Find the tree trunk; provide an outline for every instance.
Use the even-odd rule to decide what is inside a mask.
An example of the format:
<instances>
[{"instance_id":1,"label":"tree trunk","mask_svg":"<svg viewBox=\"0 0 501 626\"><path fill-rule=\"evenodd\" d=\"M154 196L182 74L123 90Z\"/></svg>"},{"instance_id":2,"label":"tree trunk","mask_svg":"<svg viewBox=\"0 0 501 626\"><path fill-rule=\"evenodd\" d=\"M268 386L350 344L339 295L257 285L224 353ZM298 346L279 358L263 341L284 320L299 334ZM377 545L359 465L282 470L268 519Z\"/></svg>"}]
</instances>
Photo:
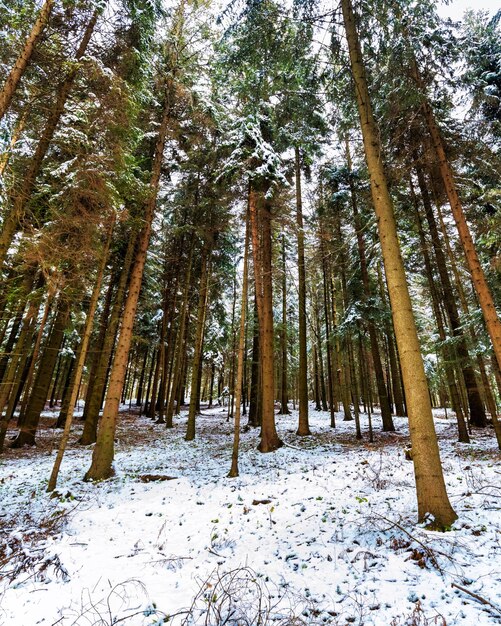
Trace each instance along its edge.
<instances>
[{"instance_id":1,"label":"tree trunk","mask_svg":"<svg viewBox=\"0 0 501 626\"><path fill-rule=\"evenodd\" d=\"M501 369L501 322L498 316L493 299L475 248L469 227L466 221L462 205L456 186L452 169L447 158L440 131L435 119L430 103L424 95L423 84L417 65L414 59L413 69L418 86L423 90L423 109L437 159L444 186L452 211L473 283L479 301L498 365Z\"/></svg>"},{"instance_id":2,"label":"tree trunk","mask_svg":"<svg viewBox=\"0 0 501 626\"><path fill-rule=\"evenodd\" d=\"M197 322L194 353L192 368L192 375L187 429L185 440L190 441L195 438L195 427L198 391L200 383L200 367L202 359L203 347L203 340L207 308L208 296L209 291L208 287L210 268L210 261L212 246L212 236L208 236L206 240L202 254L198 309L197 310Z\"/></svg>"},{"instance_id":3,"label":"tree trunk","mask_svg":"<svg viewBox=\"0 0 501 626\"><path fill-rule=\"evenodd\" d=\"M247 211L246 222L243 269L241 307L239 337L238 352L238 357L235 404L234 435L231 466L228 477L237 477L239 474L238 465L239 447L240 429L241 399L243 384L244 358L245 345L246 325L248 282L248 259L250 232L249 231L249 216Z\"/></svg>"},{"instance_id":4,"label":"tree trunk","mask_svg":"<svg viewBox=\"0 0 501 626\"><path fill-rule=\"evenodd\" d=\"M474 371L469 362L469 354L461 325L455 297L447 268L445 257L441 244L433 211L422 169L418 164L416 170L420 192L430 233L438 270L442 286L443 300L454 336L457 338L457 352L459 359L459 365L461 369L466 389L471 423L476 426L485 427L487 422Z\"/></svg>"},{"instance_id":5,"label":"tree trunk","mask_svg":"<svg viewBox=\"0 0 501 626\"><path fill-rule=\"evenodd\" d=\"M109 365L116 337L130 273L137 238L132 234L129 239L125 256L116 291L112 309L101 350L93 384L91 397L87 397L84 413L85 420L83 432L79 442L83 445L89 445L96 442L97 434L97 429L103 396L105 391Z\"/></svg>"},{"instance_id":6,"label":"tree trunk","mask_svg":"<svg viewBox=\"0 0 501 626\"><path fill-rule=\"evenodd\" d=\"M138 238L137 252L131 272L129 290L124 309L122 324L110 376L110 381L96 443L93 453L91 466L85 476L85 480L100 480L105 479L113 475L114 439L121 395L123 388L136 311L140 292L155 209L168 127L171 117L171 98L166 87L163 115L160 126L153 159L149 195L144 212L144 224Z\"/></svg>"},{"instance_id":7,"label":"tree trunk","mask_svg":"<svg viewBox=\"0 0 501 626\"><path fill-rule=\"evenodd\" d=\"M36 179L39 173L44 159L58 124L64 111L65 105L72 88L79 66L78 62L84 55L96 24L100 11L96 9L88 23L71 67L66 77L60 85L57 91L56 102L52 105L50 114L29 166L18 191L13 200L13 206L6 215L2 227L2 231L0 235L0 267L3 263L19 223L24 214L25 208L31 196Z\"/></svg>"},{"instance_id":8,"label":"tree trunk","mask_svg":"<svg viewBox=\"0 0 501 626\"><path fill-rule=\"evenodd\" d=\"M305 261L304 240L304 231L302 207L301 173L300 162L300 154L299 147L295 146L295 153L296 213L297 235L298 261L298 303L299 347L298 391L299 399L299 418L297 434L301 436L306 436L311 434L308 417L308 386L307 375L308 371L307 354L306 279Z\"/></svg>"},{"instance_id":9,"label":"tree trunk","mask_svg":"<svg viewBox=\"0 0 501 626\"><path fill-rule=\"evenodd\" d=\"M288 407L288 374L287 351L287 298L286 261L285 236L282 232L281 240L282 248L282 326L280 335L281 351L281 383L280 388L281 404L280 413L284 415L290 414Z\"/></svg>"},{"instance_id":10,"label":"tree trunk","mask_svg":"<svg viewBox=\"0 0 501 626\"><path fill-rule=\"evenodd\" d=\"M382 364L376 330L373 322L370 319L367 323L369 334L373 364L375 370L379 401L384 432L391 432L395 430L392 418L387 389L385 384ZM353 213L361 271L363 288L362 293L362 302L365 303L369 295L371 295L371 287L370 283L365 250L365 242L363 236L363 226L361 222L353 179L351 175L351 159L348 140L346 137L346 151L348 168L350 173L349 179L351 203Z\"/></svg>"},{"instance_id":11,"label":"tree trunk","mask_svg":"<svg viewBox=\"0 0 501 626\"><path fill-rule=\"evenodd\" d=\"M447 338L439 306L439 300L435 283L433 276L433 271L427 247L418 206L415 199L415 205L418 229L425 266L425 270L427 275L433 308L443 352L445 373L451 399L451 403L456 415L458 426L458 438L460 442L466 443L470 443L470 439L468 433L460 399L454 376L451 351L445 342Z\"/></svg>"},{"instance_id":12,"label":"tree trunk","mask_svg":"<svg viewBox=\"0 0 501 626\"><path fill-rule=\"evenodd\" d=\"M20 379L24 371L28 349L31 342L31 335L40 305L40 297L37 297L32 300L24 317L20 334L17 341L15 349L0 388L0 415L3 415L3 411L11 393L17 394L18 385L15 385L16 373ZM10 417L8 410L0 421L0 452L2 451Z\"/></svg>"},{"instance_id":13,"label":"tree trunk","mask_svg":"<svg viewBox=\"0 0 501 626\"><path fill-rule=\"evenodd\" d=\"M262 410L261 439L258 448L263 453L274 451L283 445L276 431L274 411L274 340L272 286L271 212L269 203L265 197L266 188L257 190L252 181L249 196L249 207L252 230L252 243L254 263L254 270L259 326L259 337L261 384L261 400Z\"/></svg>"},{"instance_id":14,"label":"tree trunk","mask_svg":"<svg viewBox=\"0 0 501 626\"><path fill-rule=\"evenodd\" d=\"M110 247L115 220L113 218L109 228L109 232L105 247L102 253L102 259L91 297L86 321L81 340L76 357L75 373L72 383L64 429L50 478L48 484L47 491L50 492L54 490L56 486L59 471L69 438L72 421L86 358L96 310Z\"/></svg>"},{"instance_id":15,"label":"tree trunk","mask_svg":"<svg viewBox=\"0 0 501 626\"><path fill-rule=\"evenodd\" d=\"M341 0L342 9L348 44L367 164L369 169L373 202L378 221L378 228L386 274L395 331L402 369L408 411L418 503L418 517L421 522L431 513L436 527L447 528L457 517L449 501L445 485L431 409L428 387L401 254L392 202L389 192L383 165L379 133L373 116L352 5L350 0Z\"/></svg>"},{"instance_id":16,"label":"tree trunk","mask_svg":"<svg viewBox=\"0 0 501 626\"><path fill-rule=\"evenodd\" d=\"M259 332L259 325L257 311L257 299L255 296L254 301L253 333L251 372L250 397L249 408L248 425L255 428L259 426L261 422L261 410L259 382L260 374L260 369L259 365L260 359Z\"/></svg>"},{"instance_id":17,"label":"tree trunk","mask_svg":"<svg viewBox=\"0 0 501 626\"><path fill-rule=\"evenodd\" d=\"M45 0L30 33L25 42L23 48L9 74L0 95L0 120L4 117L9 107L17 87L31 58L36 45L42 34L49 20L52 9L54 4L54 0Z\"/></svg>"},{"instance_id":18,"label":"tree trunk","mask_svg":"<svg viewBox=\"0 0 501 626\"><path fill-rule=\"evenodd\" d=\"M22 422L21 430L12 444L12 448L19 448L25 445L35 445L35 436L41 413L44 408L59 351L63 338L63 334L68 322L70 309L66 299L60 299L56 317L50 336L44 348L43 354L40 360L34 383Z\"/></svg>"}]
</instances>

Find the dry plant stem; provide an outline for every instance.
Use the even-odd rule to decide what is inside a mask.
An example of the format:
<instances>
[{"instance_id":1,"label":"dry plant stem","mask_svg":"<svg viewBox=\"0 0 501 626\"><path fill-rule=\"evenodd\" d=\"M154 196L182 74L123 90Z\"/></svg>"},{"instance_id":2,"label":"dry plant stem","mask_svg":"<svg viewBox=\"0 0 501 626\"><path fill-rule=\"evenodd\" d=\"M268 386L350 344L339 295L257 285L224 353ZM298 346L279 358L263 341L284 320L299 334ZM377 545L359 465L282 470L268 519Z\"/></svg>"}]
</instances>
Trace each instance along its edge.
<instances>
[{"instance_id":1,"label":"dry plant stem","mask_svg":"<svg viewBox=\"0 0 501 626\"><path fill-rule=\"evenodd\" d=\"M446 528L458 517L450 504L445 485L432 413L427 381L401 253L392 201L389 192L383 164L381 143L370 100L364 64L351 1L342 0L341 4L349 50L365 153L370 176L372 198L376 214L395 331L401 364L409 418L418 506L418 518L423 521L429 513L433 515L437 527Z\"/></svg>"},{"instance_id":2,"label":"dry plant stem","mask_svg":"<svg viewBox=\"0 0 501 626\"><path fill-rule=\"evenodd\" d=\"M485 598L455 583L451 583L451 587L456 588L461 591L469 595L483 604L489 606L494 609L497 613L501 614L501 609L495 605Z\"/></svg>"},{"instance_id":3,"label":"dry plant stem","mask_svg":"<svg viewBox=\"0 0 501 626\"><path fill-rule=\"evenodd\" d=\"M72 389L69 401L63 433L47 488L48 493L52 491L56 488L58 474L69 438L71 426L84 366L88 350L89 343L92 332L93 324L98 301L109 252L115 221L115 215L113 215L110 226L105 247L102 253L102 259L91 298L89 309L81 343L79 348Z\"/></svg>"},{"instance_id":4,"label":"dry plant stem","mask_svg":"<svg viewBox=\"0 0 501 626\"><path fill-rule=\"evenodd\" d=\"M9 107L17 87L33 53L34 49L44 30L49 20L52 9L54 4L54 0L46 0L41 9L29 35L26 40L23 48L9 74L0 95L0 120L3 118Z\"/></svg>"},{"instance_id":5,"label":"dry plant stem","mask_svg":"<svg viewBox=\"0 0 501 626\"><path fill-rule=\"evenodd\" d=\"M244 254L243 278L241 304L241 309L238 352L237 376L235 394L234 436L231 467L229 472L228 477L235 477L239 476L238 463L240 431L241 402L244 360L245 336L246 314L248 290L248 261L249 243L250 235L248 210L247 209L246 222Z\"/></svg>"}]
</instances>

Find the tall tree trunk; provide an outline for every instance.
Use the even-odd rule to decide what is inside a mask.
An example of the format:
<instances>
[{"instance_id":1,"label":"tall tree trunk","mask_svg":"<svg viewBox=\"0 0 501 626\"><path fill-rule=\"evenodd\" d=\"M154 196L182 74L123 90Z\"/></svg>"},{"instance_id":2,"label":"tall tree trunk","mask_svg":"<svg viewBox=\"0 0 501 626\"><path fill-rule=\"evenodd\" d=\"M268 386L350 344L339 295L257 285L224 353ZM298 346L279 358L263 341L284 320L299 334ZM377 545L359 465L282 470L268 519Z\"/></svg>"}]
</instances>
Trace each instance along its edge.
<instances>
[{"instance_id":1,"label":"tall tree trunk","mask_svg":"<svg viewBox=\"0 0 501 626\"><path fill-rule=\"evenodd\" d=\"M197 324L195 338L194 354L192 366L192 375L187 429L185 440L190 441L195 438L195 425L197 405L197 399L200 382L200 367L202 359L203 347L203 340L207 308L208 296L209 291L208 286L211 261L212 239L212 235L209 235L206 240L202 254L199 299L197 313Z\"/></svg>"},{"instance_id":2,"label":"tall tree trunk","mask_svg":"<svg viewBox=\"0 0 501 626\"><path fill-rule=\"evenodd\" d=\"M109 228L109 232L105 247L102 253L102 259L89 304L89 308L80 344L77 352L74 378L73 378L63 433L60 442L57 454L48 484L47 491L50 492L54 490L56 486L59 471L69 438L72 421L79 390L93 325L96 310L110 247L115 220L113 218Z\"/></svg>"},{"instance_id":3,"label":"tall tree trunk","mask_svg":"<svg viewBox=\"0 0 501 626\"><path fill-rule=\"evenodd\" d=\"M369 169L373 202L378 220L378 228L386 274L395 331L401 363L409 420L418 503L418 518L422 522L429 513L434 517L435 526L443 528L450 526L457 517L449 501L445 486L431 408L427 382L401 254L392 202L389 192L383 165L379 133L373 116L359 39L355 24L355 18L350 0L341 0L342 10L348 45L367 164Z\"/></svg>"},{"instance_id":4,"label":"tall tree trunk","mask_svg":"<svg viewBox=\"0 0 501 626\"><path fill-rule=\"evenodd\" d=\"M395 405L395 414L398 416L405 416L406 414L405 410L399 370L395 351L394 336L393 330L389 321L385 321L385 332L388 344L388 354L389 358L393 392L393 396ZM377 266L378 280L380 296L386 310L387 305L385 289L380 266L378 262Z\"/></svg>"},{"instance_id":5,"label":"tall tree trunk","mask_svg":"<svg viewBox=\"0 0 501 626\"><path fill-rule=\"evenodd\" d=\"M239 448L240 428L241 402L241 398L243 386L244 358L245 345L246 325L248 285L248 259L250 232L249 231L249 216L247 210L245 236L243 270L240 323L238 351L238 358L235 403L234 435L231 466L228 477L236 477L239 475L238 464Z\"/></svg>"},{"instance_id":6,"label":"tall tree trunk","mask_svg":"<svg viewBox=\"0 0 501 626\"><path fill-rule=\"evenodd\" d=\"M83 445L88 445L95 443L97 435L97 427L108 374L108 369L116 337L125 296L136 245L137 237L132 234L129 239L126 252L115 295L114 301L96 369L91 396L87 398L84 415L85 419L83 432L79 442Z\"/></svg>"},{"instance_id":7,"label":"tall tree trunk","mask_svg":"<svg viewBox=\"0 0 501 626\"><path fill-rule=\"evenodd\" d=\"M373 322L370 319L367 324L371 346L371 350L375 373L384 432L391 432L395 430L392 418L387 389L385 384L382 364L376 330ZM362 302L366 302L369 295L371 295L371 287L370 283L365 250L365 242L363 236L363 227L358 209L355 187L351 173L351 159L348 140L346 137L346 154L348 167L350 174L349 180L350 190L351 204L353 212L361 271L363 288L362 295Z\"/></svg>"},{"instance_id":8,"label":"tall tree trunk","mask_svg":"<svg viewBox=\"0 0 501 626\"><path fill-rule=\"evenodd\" d=\"M92 356L89 371L87 388L85 394L85 401L83 414L82 418L84 422L87 418L89 413L90 400L92 396L95 382L103 347L107 334L113 295L116 281L116 273L112 272L110 278L104 301L100 318L98 335L95 339L91 352Z\"/></svg>"},{"instance_id":9,"label":"tall tree trunk","mask_svg":"<svg viewBox=\"0 0 501 626\"><path fill-rule=\"evenodd\" d=\"M20 334L17 341L15 349L0 388L0 415L2 415L0 422L0 452L2 451L10 416L8 410L3 417L3 411L11 393L17 394L17 385L15 385L16 371L19 378L22 376L30 343L33 327L36 322L36 318L40 305L40 297L34 297L30 303L27 311L24 317Z\"/></svg>"},{"instance_id":10,"label":"tall tree trunk","mask_svg":"<svg viewBox=\"0 0 501 626\"><path fill-rule=\"evenodd\" d=\"M300 159L300 151L298 145L295 148L295 177L296 199L296 213L298 260L298 313L299 335L299 359L298 382L299 406L299 418L297 434L301 436L306 436L312 434L309 427L308 410L308 387L307 376L308 372L307 353L307 329L306 306L306 272L305 265L304 232L302 205L301 174Z\"/></svg>"},{"instance_id":11,"label":"tall tree trunk","mask_svg":"<svg viewBox=\"0 0 501 626\"><path fill-rule=\"evenodd\" d=\"M280 413L286 415L290 414L288 407L288 377L287 346L288 342L287 335L287 299L286 260L285 237L283 232L281 237L282 251L282 326L280 335L281 351L281 383L280 388L281 404Z\"/></svg>"},{"instance_id":12,"label":"tall tree trunk","mask_svg":"<svg viewBox=\"0 0 501 626\"><path fill-rule=\"evenodd\" d=\"M56 101L52 107L50 114L26 173L13 200L12 207L5 217L0 236L0 267L3 263L19 223L24 214L25 208L30 198L44 159L64 110L69 95L79 68L78 62L84 55L96 24L100 11L96 9L90 18L70 69L66 77L58 87Z\"/></svg>"},{"instance_id":13,"label":"tall tree trunk","mask_svg":"<svg viewBox=\"0 0 501 626\"><path fill-rule=\"evenodd\" d=\"M470 441L454 375L452 360L451 350L446 343L447 338L439 306L439 299L433 275L431 262L428 251L420 213L416 198L415 205L418 229L425 266L431 297L433 308L443 352L445 373L451 399L451 403L456 415L458 426L458 437L460 442L466 443L470 443ZM411 192L413 196L412 187L411 185Z\"/></svg>"},{"instance_id":14,"label":"tall tree trunk","mask_svg":"<svg viewBox=\"0 0 501 626\"><path fill-rule=\"evenodd\" d=\"M438 270L442 286L443 300L454 336L457 338L457 353L460 361L459 365L462 372L467 394L471 423L476 426L485 427L487 422L475 375L472 367L469 362L469 355L460 320L455 297L447 268L445 256L442 248L434 215L422 168L417 164L416 171L419 187L431 238Z\"/></svg>"},{"instance_id":15,"label":"tall tree trunk","mask_svg":"<svg viewBox=\"0 0 501 626\"><path fill-rule=\"evenodd\" d=\"M0 120L4 117L9 107L17 87L29 63L36 45L42 34L49 20L52 9L54 4L54 0L45 0L30 33L25 42L23 48L9 74L0 95Z\"/></svg>"},{"instance_id":16,"label":"tall tree trunk","mask_svg":"<svg viewBox=\"0 0 501 626\"><path fill-rule=\"evenodd\" d=\"M138 238L138 245L135 259L131 272L129 290L125 304L119 337L111 372L109 385L102 417L98 431L97 441L93 453L91 466L85 476L85 480L98 480L105 479L113 475L114 440L121 395L123 388L136 311L140 292L157 198L167 132L171 116L171 95L166 87L164 107L153 159L149 195L144 212L144 224Z\"/></svg>"},{"instance_id":17,"label":"tall tree trunk","mask_svg":"<svg viewBox=\"0 0 501 626\"><path fill-rule=\"evenodd\" d=\"M251 372L250 397L249 408L248 426L257 427L261 424L261 410L259 382L260 376L260 369L259 364L260 360L259 331L259 324L257 310L257 298L254 297L253 332Z\"/></svg>"},{"instance_id":18,"label":"tall tree trunk","mask_svg":"<svg viewBox=\"0 0 501 626\"><path fill-rule=\"evenodd\" d=\"M28 111L28 107L26 107L19 119L15 127L9 143L9 148L4 151L0 156L0 177L2 177L6 169L9 162L10 157L16 144L20 138L25 126Z\"/></svg>"},{"instance_id":19,"label":"tall tree trunk","mask_svg":"<svg viewBox=\"0 0 501 626\"><path fill-rule=\"evenodd\" d=\"M63 334L68 322L70 309L69 304L66 299L60 299L56 317L50 336L44 348L43 354L40 360L33 386L23 419L21 429L11 447L19 448L25 445L35 445L35 436L41 413L44 408L59 351L63 338Z\"/></svg>"},{"instance_id":20,"label":"tall tree trunk","mask_svg":"<svg viewBox=\"0 0 501 626\"><path fill-rule=\"evenodd\" d=\"M432 107L424 94L424 86L415 60L413 60L413 70L417 85L421 88L423 95L423 110L432 141L432 145L435 152L444 186L452 211L473 283L479 301L498 365L501 369L501 321L498 316L492 296L476 251L472 236L464 214L462 203L457 190L453 172L447 157L439 128L436 122Z\"/></svg>"},{"instance_id":21,"label":"tall tree trunk","mask_svg":"<svg viewBox=\"0 0 501 626\"><path fill-rule=\"evenodd\" d=\"M272 282L271 208L265 196L266 189L255 189L252 181L249 195L249 206L252 235L252 243L254 263L254 270L259 326L259 337L261 384L261 400L262 410L261 439L258 448L263 453L274 451L283 445L276 431L274 411L274 340L273 317Z\"/></svg>"},{"instance_id":22,"label":"tall tree trunk","mask_svg":"<svg viewBox=\"0 0 501 626\"><path fill-rule=\"evenodd\" d=\"M179 326L177 331L175 340L174 361L172 377L172 382L168 399L166 415L165 419L167 428L172 428L175 403L178 397L178 391L181 386L183 365L183 355L185 348L184 344L185 340L187 321L189 297L189 291L191 284L191 277L194 247L194 237L191 244L183 290L183 296L179 318ZM176 407L176 411L179 407L179 401Z\"/></svg>"},{"instance_id":23,"label":"tall tree trunk","mask_svg":"<svg viewBox=\"0 0 501 626\"><path fill-rule=\"evenodd\" d=\"M330 304L328 282L326 265L327 261L325 257L325 252L323 249L323 240L321 236L322 275L324 311L324 318L326 337L327 369L328 371L328 390L330 418L330 427L335 428L335 404L333 377L332 356L333 352L330 319Z\"/></svg>"}]
</instances>

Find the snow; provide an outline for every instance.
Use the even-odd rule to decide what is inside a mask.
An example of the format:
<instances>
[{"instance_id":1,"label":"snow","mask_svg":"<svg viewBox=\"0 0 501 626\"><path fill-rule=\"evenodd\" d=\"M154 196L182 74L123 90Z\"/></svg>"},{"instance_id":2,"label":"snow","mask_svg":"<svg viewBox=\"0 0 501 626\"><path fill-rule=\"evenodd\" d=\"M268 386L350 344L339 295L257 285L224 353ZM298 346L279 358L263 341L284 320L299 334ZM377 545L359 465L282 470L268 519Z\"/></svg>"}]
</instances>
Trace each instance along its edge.
<instances>
[{"instance_id":1,"label":"snow","mask_svg":"<svg viewBox=\"0 0 501 626\"><path fill-rule=\"evenodd\" d=\"M0 625L17 625L161 624L166 615L174 616L169 624L352 624L369 625L438 624L476 626L501 623L501 613L451 585L456 584L501 608L501 546L499 456L492 431L475 431L473 445L457 444L455 422L436 417L448 491L459 518L450 532L438 534L417 524L412 462L405 460L403 451L408 442L406 419L394 418L398 433L376 433L376 444L355 441L354 422L344 422L338 413L336 429L329 429L329 414L310 410L313 437L296 437L297 412L276 418L279 432L287 445L273 454L261 455L256 449L258 431L242 433L239 478L228 479L232 423L226 421L226 408L216 407L197 417L197 440L185 443L186 413L170 431L142 416L121 414L116 445L116 478L95 485L80 481L90 462L90 450L75 444L82 422L77 422L72 444L63 462L56 498L44 493L58 438L44 423L35 449L7 450L0 462L0 525L6 545L0 557ZM23 557L27 565L11 581L7 575ZM362 416L363 429L367 432L367 416ZM155 481L158 476L175 479Z\"/></svg>"}]
</instances>

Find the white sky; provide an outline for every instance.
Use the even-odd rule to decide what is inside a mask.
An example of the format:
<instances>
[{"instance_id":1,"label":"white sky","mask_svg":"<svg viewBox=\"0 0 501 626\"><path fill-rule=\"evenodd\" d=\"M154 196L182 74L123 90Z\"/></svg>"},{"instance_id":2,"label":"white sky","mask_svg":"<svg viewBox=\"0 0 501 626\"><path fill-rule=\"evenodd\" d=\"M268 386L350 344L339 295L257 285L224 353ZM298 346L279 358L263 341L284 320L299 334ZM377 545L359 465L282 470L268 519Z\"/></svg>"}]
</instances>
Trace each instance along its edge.
<instances>
[{"instance_id":1,"label":"white sky","mask_svg":"<svg viewBox=\"0 0 501 626\"><path fill-rule=\"evenodd\" d=\"M438 12L443 17L448 17L452 19L461 19L465 11L469 9L488 11L491 16L498 10L501 8L501 0L452 0L446 5L442 0L438 0Z\"/></svg>"}]
</instances>

